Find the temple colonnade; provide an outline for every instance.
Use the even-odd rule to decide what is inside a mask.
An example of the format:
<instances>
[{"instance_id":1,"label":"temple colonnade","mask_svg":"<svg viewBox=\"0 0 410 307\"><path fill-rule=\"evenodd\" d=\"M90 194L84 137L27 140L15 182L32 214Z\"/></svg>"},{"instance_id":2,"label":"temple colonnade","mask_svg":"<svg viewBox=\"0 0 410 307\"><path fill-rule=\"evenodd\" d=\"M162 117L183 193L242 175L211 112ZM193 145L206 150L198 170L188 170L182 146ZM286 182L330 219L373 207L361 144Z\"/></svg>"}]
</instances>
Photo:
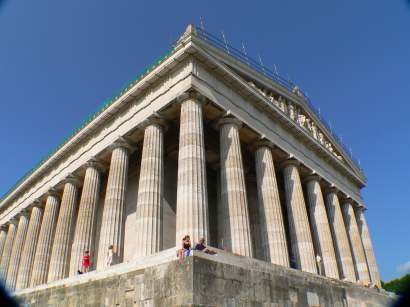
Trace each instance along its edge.
<instances>
[{"instance_id":1,"label":"temple colonnade","mask_svg":"<svg viewBox=\"0 0 410 307\"><path fill-rule=\"evenodd\" d=\"M186 93L180 96L180 110L175 240L178 244L183 235L189 234L194 242L203 237L209 242L210 228L218 222L218 235L224 245L219 247L236 254L254 257L256 243L252 241L249 206L257 206L260 231L260 247L265 260L271 263L333 278L354 282L371 283L380 286L380 279L364 211L364 206L355 202L330 183L324 184L324 180L312 170L310 176L302 176L300 170L301 162L291 156L286 159L275 160L272 150L276 145L263 137L252 145L252 149L256 178L257 204L250 203L247 194L246 179L240 135L241 122L231 115L220 118L214 125L219 131L219 181L218 221L210 221L207 186L205 138L203 107L205 99L199 95ZM128 175L132 145L122 137L110 146L111 158L108 167L93 157L84 166L86 175L82 179L72 175L66 177L62 194L53 189L0 228L0 277L11 291L32 287L68 277L76 274L85 250L91 250L96 239L96 224L99 199L102 186L102 175L105 171L108 175L99 236L99 246L96 270L104 269L107 248L112 245L116 252L116 264L123 261L124 216ZM135 258L148 256L160 251L163 245L164 150L164 134L167 128L166 121L156 116L148 120L144 126L136 211L136 247ZM284 186L284 204L281 198L277 175Z\"/></svg>"}]
</instances>

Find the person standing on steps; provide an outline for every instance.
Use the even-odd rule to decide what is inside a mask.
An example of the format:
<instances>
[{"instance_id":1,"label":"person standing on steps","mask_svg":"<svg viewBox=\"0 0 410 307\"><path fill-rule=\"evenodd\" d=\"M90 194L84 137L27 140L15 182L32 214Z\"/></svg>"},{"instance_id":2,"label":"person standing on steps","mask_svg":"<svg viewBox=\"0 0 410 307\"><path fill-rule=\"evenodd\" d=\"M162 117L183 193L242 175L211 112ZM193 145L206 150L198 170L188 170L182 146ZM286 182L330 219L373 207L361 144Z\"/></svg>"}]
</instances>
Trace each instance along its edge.
<instances>
[{"instance_id":1,"label":"person standing on steps","mask_svg":"<svg viewBox=\"0 0 410 307\"><path fill-rule=\"evenodd\" d=\"M110 245L108 248L106 264L107 267L113 266L112 265L114 262L115 250L113 245Z\"/></svg>"},{"instance_id":2,"label":"person standing on steps","mask_svg":"<svg viewBox=\"0 0 410 307\"><path fill-rule=\"evenodd\" d=\"M85 273L89 272L90 262L90 257L89 252L88 250L84 252L82 267L83 265L83 273Z\"/></svg>"}]
</instances>

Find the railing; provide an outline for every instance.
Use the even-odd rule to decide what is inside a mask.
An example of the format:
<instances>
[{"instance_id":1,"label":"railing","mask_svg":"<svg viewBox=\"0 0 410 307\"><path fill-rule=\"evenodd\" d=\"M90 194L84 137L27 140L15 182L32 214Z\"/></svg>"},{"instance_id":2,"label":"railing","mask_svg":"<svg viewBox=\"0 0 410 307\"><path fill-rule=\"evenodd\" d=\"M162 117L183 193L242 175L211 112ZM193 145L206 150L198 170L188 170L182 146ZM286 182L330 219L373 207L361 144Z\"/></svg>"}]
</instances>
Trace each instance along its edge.
<instances>
[{"instance_id":1,"label":"railing","mask_svg":"<svg viewBox=\"0 0 410 307\"><path fill-rule=\"evenodd\" d=\"M195 26L195 32L198 37L209 43L213 46L227 53L242 63L256 70L291 92L295 88L295 84L290 80L288 80L277 73L269 69L243 52L230 45L226 42L207 32L203 29ZM357 167L362 170L359 160L354 157L348 147L343 143L341 139L333 130L331 126L326 119L322 116L320 112L312 103L310 99L300 88L299 90L303 98L311 109L316 115L338 143L343 149Z\"/></svg>"}]
</instances>

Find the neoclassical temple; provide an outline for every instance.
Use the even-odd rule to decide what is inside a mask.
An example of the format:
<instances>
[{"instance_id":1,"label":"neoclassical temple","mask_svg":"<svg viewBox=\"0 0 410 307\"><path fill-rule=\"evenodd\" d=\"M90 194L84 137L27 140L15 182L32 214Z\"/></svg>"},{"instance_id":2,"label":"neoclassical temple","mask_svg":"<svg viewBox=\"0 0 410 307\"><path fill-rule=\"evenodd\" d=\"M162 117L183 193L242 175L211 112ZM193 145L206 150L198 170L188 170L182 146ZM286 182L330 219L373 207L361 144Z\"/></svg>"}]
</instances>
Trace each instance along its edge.
<instances>
[{"instance_id":1,"label":"neoclassical temple","mask_svg":"<svg viewBox=\"0 0 410 307\"><path fill-rule=\"evenodd\" d=\"M309 101L298 87L257 65L243 54L223 45L204 31L190 25L185 32L166 55L109 101L3 197L0 203L0 277L11 292L31 289L76 276L85 250L91 254L91 275L107 269L106 259L109 246L113 245L115 252L114 267L179 247L182 236L189 234L194 242L204 237L209 246L237 255L253 258L286 268L291 268L362 287L381 284L365 214L365 209L360 190L367 184L363 171L310 105Z\"/></svg>"}]
</instances>

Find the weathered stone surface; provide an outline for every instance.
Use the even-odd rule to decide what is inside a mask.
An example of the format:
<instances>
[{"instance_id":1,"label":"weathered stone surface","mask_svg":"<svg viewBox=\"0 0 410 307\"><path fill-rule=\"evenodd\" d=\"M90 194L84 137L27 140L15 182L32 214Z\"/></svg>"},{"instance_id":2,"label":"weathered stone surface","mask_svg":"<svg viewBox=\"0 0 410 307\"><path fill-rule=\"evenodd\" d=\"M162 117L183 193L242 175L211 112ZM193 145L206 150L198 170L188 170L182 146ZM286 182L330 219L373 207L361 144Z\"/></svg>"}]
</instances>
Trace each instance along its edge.
<instances>
[{"instance_id":1,"label":"weathered stone surface","mask_svg":"<svg viewBox=\"0 0 410 307\"><path fill-rule=\"evenodd\" d=\"M370 277L367 265L366 258L357 223L353 207L350 201L345 200L342 206L342 210L345 223L350 244L357 275L359 280L367 283L370 282Z\"/></svg>"},{"instance_id":2,"label":"weathered stone surface","mask_svg":"<svg viewBox=\"0 0 410 307\"><path fill-rule=\"evenodd\" d=\"M85 174L83 189L81 194L80 205L78 211L77 223L75 229L73 244L71 249L71 253L69 275L74 276L79 268L81 268L83 255L86 250L89 250L91 259L95 259L96 252L94 249L93 251L96 225L97 208L100 193L101 177L99 164L94 160L92 160L87 163L87 167Z\"/></svg>"},{"instance_id":3,"label":"weathered stone surface","mask_svg":"<svg viewBox=\"0 0 410 307\"><path fill-rule=\"evenodd\" d=\"M379 287L381 287L380 277L376 260L373 249L373 247L367 223L365 217L363 208L359 208L355 210L356 218L359 228L361 238L363 243L363 247L366 255L367 262L372 283L376 284Z\"/></svg>"},{"instance_id":4,"label":"weathered stone surface","mask_svg":"<svg viewBox=\"0 0 410 307\"><path fill-rule=\"evenodd\" d=\"M31 212L30 219L27 232L27 236L24 245L18 270L18 273L16 285L16 289L23 289L28 287L36 249L37 241L40 229L43 210L38 205L32 206Z\"/></svg>"},{"instance_id":5,"label":"weathered stone surface","mask_svg":"<svg viewBox=\"0 0 410 307\"><path fill-rule=\"evenodd\" d=\"M125 204L125 198L128 175L128 163L129 158L128 145L120 138L113 146L109 173L104 205L101 225L99 247L97 265L97 269L102 269L105 265L107 253L109 246L112 245L116 251L114 262L118 263L122 261L123 253L123 233L124 225L123 221Z\"/></svg>"},{"instance_id":6,"label":"weathered stone surface","mask_svg":"<svg viewBox=\"0 0 410 307\"><path fill-rule=\"evenodd\" d=\"M131 264L121 264L105 272L94 272L58 281L50 285L15 292L16 298L30 306L181 306L327 306L356 306L387 306L394 300L385 293L362 287L348 282L344 282L245 257L237 256L221 251L215 256L195 252L193 256L182 260L174 260L175 250L171 249L154 256L155 260L148 260L148 264L137 262Z\"/></svg>"},{"instance_id":7,"label":"weathered stone surface","mask_svg":"<svg viewBox=\"0 0 410 307\"><path fill-rule=\"evenodd\" d=\"M291 159L284 162L283 166L283 171L287 208L289 223L289 229L291 241L292 253L295 258L297 267L304 271L312 273L317 273L314 249L309 223L302 187L298 167L297 161Z\"/></svg>"},{"instance_id":8,"label":"weathered stone surface","mask_svg":"<svg viewBox=\"0 0 410 307\"><path fill-rule=\"evenodd\" d=\"M206 169L204 133L202 107L202 103L196 98L187 96L181 105L180 128L178 163L177 211L176 220L176 242L180 242L183 236L189 234L194 243L203 237L209 242L208 209Z\"/></svg>"},{"instance_id":9,"label":"weathered stone surface","mask_svg":"<svg viewBox=\"0 0 410 307\"><path fill-rule=\"evenodd\" d=\"M6 228L3 224L0 229L0 259L3 252L6 241L7 235L7 226Z\"/></svg>"},{"instance_id":10,"label":"weathered stone surface","mask_svg":"<svg viewBox=\"0 0 410 307\"><path fill-rule=\"evenodd\" d=\"M16 223L18 222L14 219L9 223L8 227L6 240L4 246L2 255L0 263L0 280L4 282L6 278L9 264L10 260L10 256L12 251L14 239L15 237L17 227Z\"/></svg>"},{"instance_id":11,"label":"weathered stone surface","mask_svg":"<svg viewBox=\"0 0 410 307\"><path fill-rule=\"evenodd\" d=\"M164 165L163 126L158 122L153 121L145 128L139 181L136 214L136 247L135 255L137 258L153 254L160 251L162 247L163 239L162 229L163 225L163 215L164 181Z\"/></svg>"},{"instance_id":12,"label":"weathered stone surface","mask_svg":"<svg viewBox=\"0 0 410 307\"><path fill-rule=\"evenodd\" d=\"M29 221L27 212L23 212L19 218L19 221L17 230L13 245L12 252L11 251L9 266L7 274L6 282L6 286L10 291L14 291L16 283L17 275L22 251L26 237L27 230Z\"/></svg>"},{"instance_id":13,"label":"weathered stone surface","mask_svg":"<svg viewBox=\"0 0 410 307\"><path fill-rule=\"evenodd\" d=\"M339 268L340 278L348 280L352 282L356 281L356 277L350 248L346 230L337 193L336 189L332 189L327 191L326 200L326 207L327 211L334 244L335 244L335 248L336 256Z\"/></svg>"},{"instance_id":14,"label":"weathered stone surface","mask_svg":"<svg viewBox=\"0 0 410 307\"><path fill-rule=\"evenodd\" d=\"M319 274L338 279L339 275L335 253L333 242L323 197L318 176L308 176L306 184L306 188L311 226L314 240L315 240L316 251L320 256L322 261L318 263Z\"/></svg>"},{"instance_id":15,"label":"weathered stone surface","mask_svg":"<svg viewBox=\"0 0 410 307\"><path fill-rule=\"evenodd\" d=\"M265 255L264 259L273 263L289 267L289 257L282 211L272 154L270 146L264 143L258 143L255 152L255 162L258 197L258 208L262 238L262 248Z\"/></svg>"},{"instance_id":16,"label":"weathered stone surface","mask_svg":"<svg viewBox=\"0 0 410 307\"><path fill-rule=\"evenodd\" d=\"M71 250L71 242L75 220L78 191L78 184L77 180L73 178L69 178L65 184L58 218L53 243L48 275L48 282L64 278L68 275L69 263L69 258Z\"/></svg>"},{"instance_id":17,"label":"weathered stone surface","mask_svg":"<svg viewBox=\"0 0 410 307\"><path fill-rule=\"evenodd\" d=\"M47 280L47 276L52 245L59 208L59 200L55 192L56 191L51 191L47 198L46 205L45 205L43 221L42 221L35 254L32 272L30 280L30 286L33 287L45 283Z\"/></svg>"},{"instance_id":18,"label":"weathered stone surface","mask_svg":"<svg viewBox=\"0 0 410 307\"><path fill-rule=\"evenodd\" d=\"M221 206L222 222L219 224L224 227L221 231L223 239L223 247L228 250L241 255L248 256L252 256L253 252L252 247L248 207L244 174L243 162L239 134L240 122L233 118L224 118L219 122L220 128L220 135L221 191Z\"/></svg>"}]
</instances>

